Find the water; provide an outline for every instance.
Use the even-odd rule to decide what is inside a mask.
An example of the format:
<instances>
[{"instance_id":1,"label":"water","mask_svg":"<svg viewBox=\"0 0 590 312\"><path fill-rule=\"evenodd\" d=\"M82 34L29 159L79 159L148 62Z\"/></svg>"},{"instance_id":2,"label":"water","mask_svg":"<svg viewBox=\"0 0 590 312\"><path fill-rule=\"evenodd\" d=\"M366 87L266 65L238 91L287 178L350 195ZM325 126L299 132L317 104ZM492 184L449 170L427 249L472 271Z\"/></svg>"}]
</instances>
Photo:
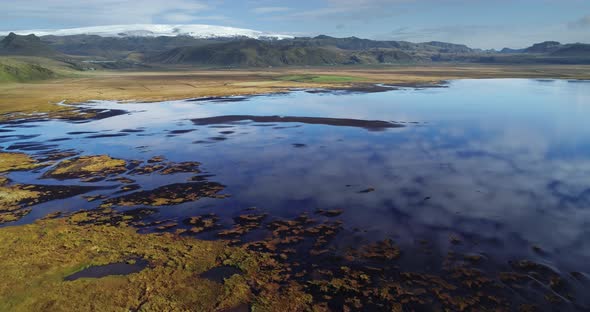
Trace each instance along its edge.
<instances>
[{"instance_id":1,"label":"water","mask_svg":"<svg viewBox=\"0 0 590 312\"><path fill-rule=\"evenodd\" d=\"M443 255L454 247L449 237L459 237L463 243L461 249L485 255L501 267L512 260L530 259L550 267L562 275L573 271L590 274L590 121L590 83L553 80L498 79L451 81L447 88L403 89L378 93L327 92L323 93L294 92L283 94L219 101L171 101L159 103L121 103L103 101L86 104L91 107L126 109L129 114L83 123L60 121L36 122L2 135L39 135L33 138L18 141L10 138L0 139L0 146L7 150L21 142L40 142L78 151L88 155L105 154L120 158L145 160L161 154L171 161L200 161L213 181L227 185L223 193L232 196L224 199L207 199L160 209L158 219L182 218L214 211L228 228L232 222L231 218L244 213L243 209L254 206L274 218L290 218L319 209L342 209L343 230L333 244L338 249L364 242L391 238L404 249L415 246L419 240L431 241L437 253ZM405 127L372 128L289 122L274 118L269 122L244 120L231 123L192 120L230 115L318 117L393 122ZM96 207L101 202L89 203L79 197L37 205L31 214L15 224L28 223L52 211ZM191 175L134 177L144 190L185 181ZM16 172L8 176L18 183L69 184L73 181L37 180L40 173ZM422 265L426 262L405 255L407 265ZM126 134L122 136L86 138L97 134ZM67 135L71 132L96 132L92 134ZM96 193L109 195L115 192L102 190Z\"/></svg>"}]
</instances>

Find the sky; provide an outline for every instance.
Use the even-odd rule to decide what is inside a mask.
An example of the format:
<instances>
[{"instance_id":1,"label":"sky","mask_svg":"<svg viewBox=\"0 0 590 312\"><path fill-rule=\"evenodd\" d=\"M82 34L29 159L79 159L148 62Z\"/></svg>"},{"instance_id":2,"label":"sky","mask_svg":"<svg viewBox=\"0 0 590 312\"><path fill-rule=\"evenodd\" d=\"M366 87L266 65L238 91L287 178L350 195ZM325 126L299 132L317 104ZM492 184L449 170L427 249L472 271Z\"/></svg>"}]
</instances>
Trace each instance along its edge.
<instances>
[{"instance_id":1,"label":"sky","mask_svg":"<svg viewBox=\"0 0 590 312\"><path fill-rule=\"evenodd\" d=\"M521 48L542 41L553 40L565 43L578 42L590 43L590 0L288 0L90 0L0 0L0 30L53 29L120 24L206 24L244 28L301 36L312 36L323 34L339 37L357 36L363 38L385 40L405 40L414 42L441 41L466 44L471 47L487 49L508 47Z\"/></svg>"}]
</instances>

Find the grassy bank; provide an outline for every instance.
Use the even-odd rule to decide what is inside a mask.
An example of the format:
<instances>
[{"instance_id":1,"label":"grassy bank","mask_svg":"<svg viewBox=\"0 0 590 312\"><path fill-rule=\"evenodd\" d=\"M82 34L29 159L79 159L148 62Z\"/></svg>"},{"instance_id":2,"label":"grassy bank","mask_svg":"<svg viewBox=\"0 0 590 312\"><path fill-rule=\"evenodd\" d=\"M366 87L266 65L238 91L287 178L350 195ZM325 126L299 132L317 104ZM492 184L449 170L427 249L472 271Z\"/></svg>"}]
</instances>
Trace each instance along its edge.
<instances>
[{"instance_id":1,"label":"grassy bank","mask_svg":"<svg viewBox=\"0 0 590 312\"><path fill-rule=\"evenodd\" d=\"M82 102L90 100L110 100L157 101L212 96L244 95L287 91L291 88L344 88L373 83L402 84L408 85L436 83L444 80L470 78L548 78L571 79L590 79L590 66L545 65L541 66L501 66L459 65L437 66L337 67L261 69L226 70L179 68L171 70L135 71L110 71L78 72L74 75L66 67L54 66L57 75L56 79L38 80L31 83L22 83L10 78L0 84L0 114L15 112L31 113L36 112L52 112L64 109L54 104L64 101L71 103Z\"/></svg>"}]
</instances>

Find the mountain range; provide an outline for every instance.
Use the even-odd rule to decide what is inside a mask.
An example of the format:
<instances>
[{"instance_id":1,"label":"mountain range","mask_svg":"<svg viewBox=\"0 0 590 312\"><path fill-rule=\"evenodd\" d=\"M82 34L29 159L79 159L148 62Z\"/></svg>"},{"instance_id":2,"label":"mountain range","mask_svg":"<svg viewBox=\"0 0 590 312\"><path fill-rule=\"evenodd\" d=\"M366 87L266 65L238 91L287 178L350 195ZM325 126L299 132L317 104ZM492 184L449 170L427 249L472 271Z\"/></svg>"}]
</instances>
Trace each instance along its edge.
<instances>
[{"instance_id":1,"label":"mountain range","mask_svg":"<svg viewBox=\"0 0 590 312\"><path fill-rule=\"evenodd\" d=\"M92 64L92 68L104 67L115 68L138 66L158 66L185 65L215 67L321 66L364 64L399 64L445 62L521 64L590 64L590 44L563 44L553 41L547 41L522 49L504 49L500 51L486 51L471 48L465 45L433 41L421 43L402 41L384 41L364 39L354 37L338 38L323 35L315 37L295 37L236 28L202 25L127 25L54 30L39 30L10 33L0 41L0 55L40 56L56 59L67 59L81 68L89 67L79 63Z\"/></svg>"},{"instance_id":2,"label":"mountain range","mask_svg":"<svg viewBox=\"0 0 590 312\"><path fill-rule=\"evenodd\" d=\"M13 31L15 34L22 35L34 34L38 36L64 36L87 35L95 35L103 37L164 37L187 36L195 38L232 38L243 37L257 39L285 39L294 37L288 35L269 33L248 29L220 26L198 24L180 25L154 24L132 24L130 25L115 25L60 29L45 29L31 30ZM0 36L6 36L10 32L0 32Z\"/></svg>"}]
</instances>

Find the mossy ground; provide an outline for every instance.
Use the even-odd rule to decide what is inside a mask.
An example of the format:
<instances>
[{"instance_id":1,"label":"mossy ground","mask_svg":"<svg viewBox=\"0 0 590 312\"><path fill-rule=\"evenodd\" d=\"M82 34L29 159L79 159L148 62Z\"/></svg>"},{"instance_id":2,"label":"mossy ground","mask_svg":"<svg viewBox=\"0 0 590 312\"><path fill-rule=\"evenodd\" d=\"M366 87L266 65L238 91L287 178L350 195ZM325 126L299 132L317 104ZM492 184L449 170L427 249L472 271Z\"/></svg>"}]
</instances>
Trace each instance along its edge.
<instances>
[{"instance_id":1,"label":"mossy ground","mask_svg":"<svg viewBox=\"0 0 590 312\"><path fill-rule=\"evenodd\" d=\"M20 209L20 204L24 201L33 200L38 199L41 195L41 193L37 191L29 189L21 185L15 185L11 186L0 186L0 212L8 212Z\"/></svg>"},{"instance_id":2,"label":"mossy ground","mask_svg":"<svg viewBox=\"0 0 590 312\"><path fill-rule=\"evenodd\" d=\"M112 174L116 174L126 172L126 161L112 158L106 155L101 155L97 156L84 156L69 160L65 160L60 163L54 168L45 174L46 177L61 179L74 179L81 178L104 177Z\"/></svg>"},{"instance_id":3,"label":"mossy ground","mask_svg":"<svg viewBox=\"0 0 590 312\"><path fill-rule=\"evenodd\" d=\"M224 241L205 241L168 234L139 234L132 228L123 223L114 225L81 224L89 216L82 213L65 218L41 220L29 225L0 228L0 311L218 311L243 304L255 306L257 311L276 311L278 304L285 304L286 311L299 311L309 306L311 298L303 293L280 293L278 289L266 289L255 297L251 288L267 284L272 275L272 269L265 270L261 268L273 263L267 257L255 254L238 247L228 247ZM64 277L90 266L128 261L136 258L146 259L150 265L142 271L125 276L110 276L99 278L86 278L65 282ZM243 276L235 275L226 280L223 284L201 278L200 274L218 265L230 265L238 267L244 272Z\"/></svg>"},{"instance_id":4,"label":"mossy ground","mask_svg":"<svg viewBox=\"0 0 590 312\"><path fill-rule=\"evenodd\" d=\"M216 265L216 261L226 252L232 252L221 243L183 239L169 235L140 235L128 227L70 225L66 219L45 220L25 226L0 229L0 275L3 282L0 286L0 311L77 311L180 310L214 311L223 293L223 286L198 278L198 274ZM96 279L83 279L69 282L63 281L64 277L85 267L123 261L139 257L148 260L151 267L136 274L122 277L113 276Z\"/></svg>"},{"instance_id":5,"label":"mossy ground","mask_svg":"<svg viewBox=\"0 0 590 312\"><path fill-rule=\"evenodd\" d=\"M22 153L10 153L0 152L0 173L9 171L24 170L28 170L33 169L39 166L36 160L35 160L26 154Z\"/></svg>"}]
</instances>

